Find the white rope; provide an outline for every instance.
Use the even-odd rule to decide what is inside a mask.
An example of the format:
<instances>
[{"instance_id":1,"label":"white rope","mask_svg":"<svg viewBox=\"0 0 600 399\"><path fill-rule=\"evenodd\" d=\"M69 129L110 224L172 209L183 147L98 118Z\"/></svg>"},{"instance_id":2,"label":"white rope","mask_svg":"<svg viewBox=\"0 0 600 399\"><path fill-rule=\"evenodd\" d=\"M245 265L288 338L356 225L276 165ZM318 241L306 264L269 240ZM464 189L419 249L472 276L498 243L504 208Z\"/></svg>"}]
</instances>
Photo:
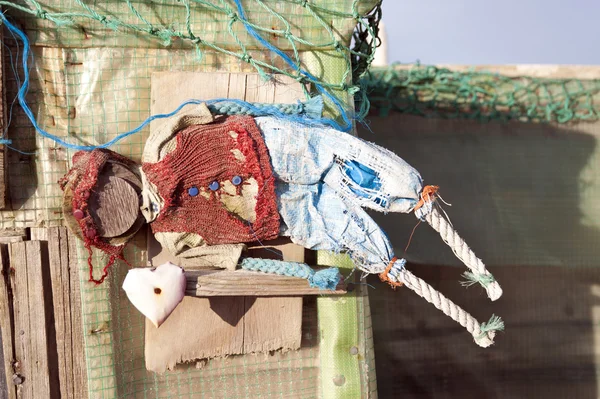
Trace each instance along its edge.
<instances>
[{"instance_id":1,"label":"white rope","mask_svg":"<svg viewBox=\"0 0 600 399\"><path fill-rule=\"evenodd\" d=\"M464 275L473 282L481 284L485 289L489 298L494 301L500 298L502 294L502 289L493 276L486 268L484 263L475 254L469 247L463 238L459 236L452 226L443 215L439 212L437 208L430 203L418 210L422 212L415 212L418 218L425 219L440 235L445 243L452 249L454 253L472 272Z\"/></svg>"},{"instance_id":2,"label":"white rope","mask_svg":"<svg viewBox=\"0 0 600 399\"><path fill-rule=\"evenodd\" d=\"M504 325L501 319L493 315L489 322L481 324L472 316L447 298L424 281L404 268L405 261L399 260L394 266L387 275L391 280L403 283L407 287L428 301L445 314L464 327L471 334L478 345L485 348L490 346L494 343L495 331L503 330Z\"/></svg>"}]
</instances>

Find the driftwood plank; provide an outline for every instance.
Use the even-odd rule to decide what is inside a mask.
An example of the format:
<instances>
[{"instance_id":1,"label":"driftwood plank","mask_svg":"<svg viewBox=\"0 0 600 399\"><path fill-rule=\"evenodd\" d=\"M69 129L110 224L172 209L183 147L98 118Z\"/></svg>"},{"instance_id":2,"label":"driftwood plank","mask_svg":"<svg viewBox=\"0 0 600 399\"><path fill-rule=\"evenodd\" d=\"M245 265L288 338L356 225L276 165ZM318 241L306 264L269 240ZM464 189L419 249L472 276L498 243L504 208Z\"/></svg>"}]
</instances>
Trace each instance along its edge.
<instances>
[{"instance_id":1,"label":"driftwood plank","mask_svg":"<svg viewBox=\"0 0 600 399\"><path fill-rule=\"evenodd\" d=\"M347 293L344 285L341 281L336 290L328 291L310 287L307 280L301 278L284 276L243 270L230 271L226 270L186 270L187 286L186 295L200 297L227 296L265 296L270 297L279 296L330 295L339 295Z\"/></svg>"},{"instance_id":2,"label":"driftwood plank","mask_svg":"<svg viewBox=\"0 0 600 399\"><path fill-rule=\"evenodd\" d=\"M285 351L299 349L301 346L303 297L298 295L321 295L325 293L321 290L310 288L307 281L303 279L269 275L264 273L253 273L255 281L260 281L262 286L277 290L279 294L272 293L272 297L245 296L244 339L244 353L265 352L281 349ZM292 243L287 239L278 238L274 243L275 252L280 251L282 258L287 261L304 262L306 251L304 247ZM247 283L252 283L253 279L248 276L245 282L239 285L231 281L229 286L236 289L243 286ZM264 249L264 245L249 248L251 253L257 253ZM274 98L265 98L266 102L272 102L280 89L277 85L273 90ZM285 282L298 285L304 290L294 289L289 285L286 287ZM235 272L246 274L251 272L240 270ZM339 287L339 294L344 294L344 290ZM263 101L262 97L250 101ZM266 252L261 257L269 257ZM251 81L257 77L252 75ZM285 294L286 288L289 294ZM285 97L280 100L285 101Z\"/></svg>"},{"instance_id":3,"label":"driftwood plank","mask_svg":"<svg viewBox=\"0 0 600 399\"><path fill-rule=\"evenodd\" d=\"M2 335L2 355L5 378L4 383L0 383L0 398L3 394L7 394L7 399L16 399L16 387L13 382L13 364L15 357L13 344L14 340L13 334L14 328L14 318L12 306L13 304L12 291L10 281L10 265L8 259L8 250L6 245L0 243L0 265L1 269L0 282L0 331ZM14 375L14 381L18 381L19 376Z\"/></svg>"}]
</instances>

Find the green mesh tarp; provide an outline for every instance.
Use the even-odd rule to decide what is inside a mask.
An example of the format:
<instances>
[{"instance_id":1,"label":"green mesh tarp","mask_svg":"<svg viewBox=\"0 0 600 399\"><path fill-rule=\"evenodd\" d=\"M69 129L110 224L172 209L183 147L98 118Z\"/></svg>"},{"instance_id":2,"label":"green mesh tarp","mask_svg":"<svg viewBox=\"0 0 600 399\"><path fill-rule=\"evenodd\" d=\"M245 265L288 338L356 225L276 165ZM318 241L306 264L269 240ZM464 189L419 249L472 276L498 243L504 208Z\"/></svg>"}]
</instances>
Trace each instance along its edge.
<instances>
[{"instance_id":1,"label":"green mesh tarp","mask_svg":"<svg viewBox=\"0 0 600 399\"><path fill-rule=\"evenodd\" d=\"M139 125L150 113L150 75L158 71L226 71L257 72L265 79L275 79L278 71L297 78L312 92L317 85L345 104L350 104L356 87L352 82L353 67L370 57L369 43L351 51L349 47L353 30L358 23L361 32L373 21L367 14L377 2L344 0L322 1L242 1L247 19L262 35L310 73L312 77L307 78L250 38L232 1L165 1L139 2L62 0L33 2L2 2L6 15L30 36L33 58L30 62L31 85L27 99L41 128L72 143L93 145L103 143ZM88 282L87 251L79 245L81 272L83 317L89 394L93 398L223 397L228 398L253 397L307 398L328 397L376 397L376 392L369 309L364 287L360 285L344 299L319 298L306 300L302 334L304 343L299 351L239 356L183 365L162 375L146 371L143 358L144 336L144 319L129 302L120 287L127 271L124 264L115 265L107 282L99 287ZM16 105L12 108L8 133L13 151L7 151L10 208L0 212L0 227L44 227L62 224L61 193L57 181L68 170L73 152L37 135L21 109ZM12 104L23 75L20 63L21 51L9 33L5 31L5 64L8 105ZM119 142L111 149L138 161L150 130L146 129ZM125 256L134 267L147 266L146 231L141 231L126 249ZM328 99L328 113L335 116L338 111ZM320 323L317 310L328 314ZM97 256L93 263L102 265L105 260ZM334 258L332 265L342 261Z\"/></svg>"}]
</instances>

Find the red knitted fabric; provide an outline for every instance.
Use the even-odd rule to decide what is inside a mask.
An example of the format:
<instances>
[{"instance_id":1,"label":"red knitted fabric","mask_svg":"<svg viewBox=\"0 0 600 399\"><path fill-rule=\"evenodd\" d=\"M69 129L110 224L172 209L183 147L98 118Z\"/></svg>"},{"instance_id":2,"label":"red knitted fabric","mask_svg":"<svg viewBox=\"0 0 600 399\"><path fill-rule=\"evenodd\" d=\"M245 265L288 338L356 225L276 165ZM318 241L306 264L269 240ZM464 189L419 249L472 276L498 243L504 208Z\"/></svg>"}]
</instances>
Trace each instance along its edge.
<instances>
[{"instance_id":1,"label":"red knitted fabric","mask_svg":"<svg viewBox=\"0 0 600 399\"><path fill-rule=\"evenodd\" d=\"M69 171L58 183L64 191L68 185L73 192L72 205L72 212L79 211L83 212L83 217L77 220L81 230L81 235L85 246L88 251L89 281L99 284L103 282L107 276L109 267L119 258L127 263L123 256L124 245L111 245L98 236L95 222L88 209L88 200L97 183L98 176L105 165L111 159L126 165L134 165L132 161L112 151L104 149L97 149L90 152L80 151L73 155L73 166ZM92 253L92 247L96 247L108 255L109 259L103 270L101 278L96 280L93 276Z\"/></svg>"},{"instance_id":2,"label":"red knitted fabric","mask_svg":"<svg viewBox=\"0 0 600 399\"><path fill-rule=\"evenodd\" d=\"M247 242L277 238L279 230L279 216L274 188L274 179L267 148L253 118L245 116L231 116L206 125L194 125L180 131L176 137L176 148L157 163L146 163L142 166L148 180L155 185L164 202L164 206L156 219L151 225L154 232L180 232L195 233L201 236L209 245ZM240 196L243 183L249 178L254 178L258 184L258 194L255 208L256 220L251 224L228 211L220 201L221 190L210 191L210 183L218 182L220 186L226 181L230 180L235 176L242 177L242 184L236 187ZM210 193L209 199L200 194L193 196L189 194L190 187ZM244 155L245 160L236 159L232 150L238 150ZM233 138L230 132L234 132L237 136Z\"/></svg>"}]
</instances>

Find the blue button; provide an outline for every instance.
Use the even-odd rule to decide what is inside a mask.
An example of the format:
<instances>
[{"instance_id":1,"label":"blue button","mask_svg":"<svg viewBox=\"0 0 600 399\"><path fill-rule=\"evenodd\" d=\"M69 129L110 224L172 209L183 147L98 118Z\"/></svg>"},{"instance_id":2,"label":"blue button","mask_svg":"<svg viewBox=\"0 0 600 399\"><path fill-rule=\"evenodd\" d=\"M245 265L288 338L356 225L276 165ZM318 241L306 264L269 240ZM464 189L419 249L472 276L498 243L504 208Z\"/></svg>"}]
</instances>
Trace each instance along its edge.
<instances>
[{"instance_id":1,"label":"blue button","mask_svg":"<svg viewBox=\"0 0 600 399\"><path fill-rule=\"evenodd\" d=\"M210 190L215 191L219 189L220 187L220 185L218 181L214 181L210 183L209 188Z\"/></svg>"},{"instance_id":2,"label":"blue button","mask_svg":"<svg viewBox=\"0 0 600 399\"><path fill-rule=\"evenodd\" d=\"M242 179L241 177L236 175L231 180L232 184L236 186L240 185L242 183Z\"/></svg>"},{"instance_id":3,"label":"blue button","mask_svg":"<svg viewBox=\"0 0 600 399\"><path fill-rule=\"evenodd\" d=\"M193 186L188 189L188 194L193 197L197 196L199 193L199 191L197 187Z\"/></svg>"}]
</instances>

